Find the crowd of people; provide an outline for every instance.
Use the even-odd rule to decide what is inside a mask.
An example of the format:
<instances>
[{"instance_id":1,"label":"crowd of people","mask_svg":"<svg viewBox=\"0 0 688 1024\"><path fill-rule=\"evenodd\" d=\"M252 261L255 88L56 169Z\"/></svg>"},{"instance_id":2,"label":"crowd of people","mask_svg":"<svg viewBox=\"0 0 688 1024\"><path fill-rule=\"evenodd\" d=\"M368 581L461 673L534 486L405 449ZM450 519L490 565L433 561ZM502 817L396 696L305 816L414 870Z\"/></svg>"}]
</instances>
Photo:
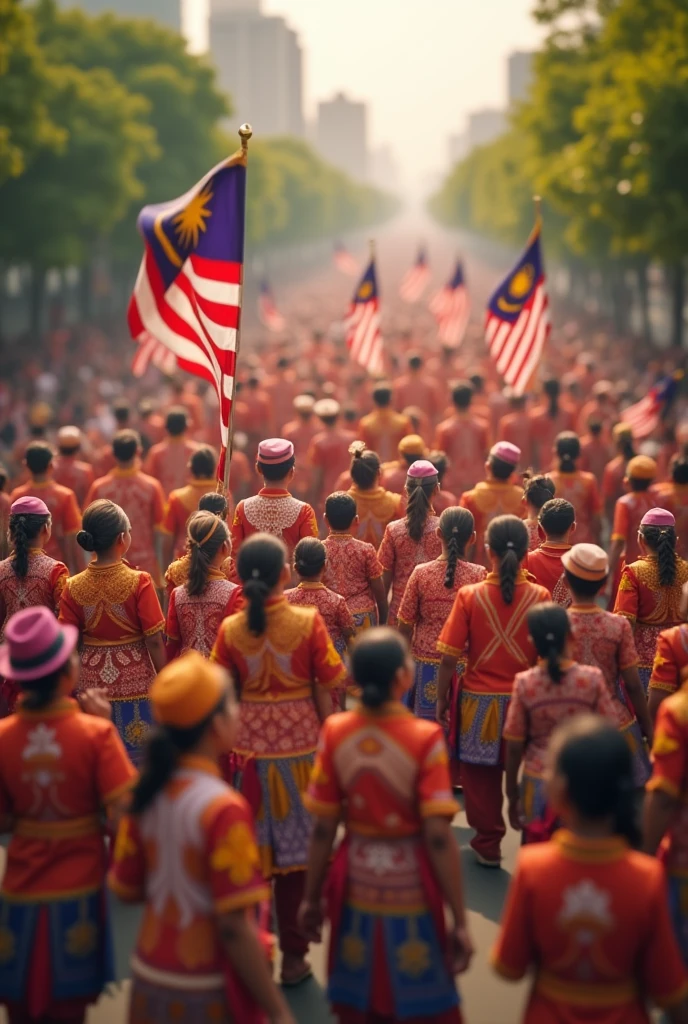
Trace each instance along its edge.
<instances>
[{"instance_id":1,"label":"crowd of people","mask_svg":"<svg viewBox=\"0 0 688 1024\"><path fill-rule=\"evenodd\" d=\"M623 412L660 372L679 368L674 353L638 367L624 342L597 334L587 344L569 330L551 345L543 372L525 397L503 388L473 331L461 349L433 348L419 332L398 329L384 378L372 379L349 361L338 333L311 332L297 345L253 346L243 358L234 409L235 442L228 494L217 489L216 407L211 391L187 379L160 380L156 372L117 390L117 358L95 331L76 338L51 332L52 370L25 360L0 398L2 555L0 563L0 816L10 838L0 900L0 996L12 1023L80 1021L114 975L105 891L145 907L132 963L129 1021L294 1022L282 991L311 977L308 949L329 921L328 998L340 1024L446 1024L462 1020L456 978L473 958L452 819L463 806L477 865L499 870L507 826L523 841L491 963L505 979L533 976L525 1022L648 1022L648 1004L660 1005L671 1024L688 1024L688 688L688 439L680 396L647 439L635 440ZM279 986L270 966L279 944Z\"/></svg>"}]
</instances>

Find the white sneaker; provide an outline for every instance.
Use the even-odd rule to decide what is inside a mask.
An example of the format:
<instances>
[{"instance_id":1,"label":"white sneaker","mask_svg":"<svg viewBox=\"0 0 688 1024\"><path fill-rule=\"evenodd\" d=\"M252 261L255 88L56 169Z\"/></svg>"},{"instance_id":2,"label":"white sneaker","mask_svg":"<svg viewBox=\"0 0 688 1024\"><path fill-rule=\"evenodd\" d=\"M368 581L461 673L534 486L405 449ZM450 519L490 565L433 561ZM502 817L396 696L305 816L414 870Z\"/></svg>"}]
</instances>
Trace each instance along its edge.
<instances>
[{"instance_id":1,"label":"white sneaker","mask_svg":"<svg viewBox=\"0 0 688 1024\"><path fill-rule=\"evenodd\" d=\"M474 849L473 850L474 855L478 864L486 868L497 869L501 868L501 857L494 859L487 859Z\"/></svg>"}]
</instances>

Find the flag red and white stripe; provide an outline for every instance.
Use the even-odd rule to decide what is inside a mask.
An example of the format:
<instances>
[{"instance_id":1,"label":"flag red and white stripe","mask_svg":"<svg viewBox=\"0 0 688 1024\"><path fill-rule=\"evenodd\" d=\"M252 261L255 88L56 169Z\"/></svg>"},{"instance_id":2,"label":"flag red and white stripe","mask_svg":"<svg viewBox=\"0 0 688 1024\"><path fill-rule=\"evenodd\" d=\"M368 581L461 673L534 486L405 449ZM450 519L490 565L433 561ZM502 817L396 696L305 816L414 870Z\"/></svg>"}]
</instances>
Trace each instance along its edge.
<instances>
[{"instance_id":1,"label":"flag red and white stripe","mask_svg":"<svg viewBox=\"0 0 688 1024\"><path fill-rule=\"evenodd\" d=\"M154 366L166 375L172 375L177 367L177 359L173 352L150 335L146 335L144 331L144 335L139 340L139 347L132 361L131 370L134 377L139 378L144 376L150 365Z\"/></svg>"},{"instance_id":2,"label":"flag red and white stripe","mask_svg":"<svg viewBox=\"0 0 688 1024\"><path fill-rule=\"evenodd\" d=\"M356 290L345 321L346 341L351 358L370 373L381 373L384 367L381 319L374 260L371 261Z\"/></svg>"},{"instance_id":3,"label":"flag red and white stripe","mask_svg":"<svg viewBox=\"0 0 688 1024\"><path fill-rule=\"evenodd\" d=\"M425 252L421 250L413 266L406 273L402 279L399 290L400 299L408 303L414 303L418 301L422 295L429 281L430 276L430 272Z\"/></svg>"},{"instance_id":4,"label":"flag red and white stripe","mask_svg":"<svg viewBox=\"0 0 688 1024\"><path fill-rule=\"evenodd\" d=\"M358 262L350 252L341 244L336 244L334 249L333 260L336 268L341 272L349 276L356 276L360 271L360 266Z\"/></svg>"},{"instance_id":5,"label":"flag red and white stripe","mask_svg":"<svg viewBox=\"0 0 688 1024\"><path fill-rule=\"evenodd\" d=\"M471 309L469 294L464 281L462 265L458 262L451 280L431 298L429 308L438 323L438 338L445 346L458 347L463 341L469 321Z\"/></svg>"},{"instance_id":6,"label":"flag red and white stripe","mask_svg":"<svg viewBox=\"0 0 688 1024\"><path fill-rule=\"evenodd\" d=\"M286 319L279 311L277 307L269 285L265 281L261 287L258 303L258 313L261 323L269 330L277 334L286 328Z\"/></svg>"}]
</instances>

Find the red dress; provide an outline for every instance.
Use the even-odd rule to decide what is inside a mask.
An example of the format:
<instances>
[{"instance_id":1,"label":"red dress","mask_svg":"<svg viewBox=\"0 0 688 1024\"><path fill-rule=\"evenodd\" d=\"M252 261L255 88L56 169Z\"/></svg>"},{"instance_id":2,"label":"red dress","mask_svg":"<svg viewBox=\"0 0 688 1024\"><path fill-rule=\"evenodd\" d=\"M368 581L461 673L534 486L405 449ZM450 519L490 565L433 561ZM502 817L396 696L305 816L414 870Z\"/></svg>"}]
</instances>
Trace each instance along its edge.
<instances>
[{"instance_id":1,"label":"red dress","mask_svg":"<svg viewBox=\"0 0 688 1024\"><path fill-rule=\"evenodd\" d=\"M373 546L348 534L332 534L323 542L327 553L327 560L324 578L326 585L344 598L353 617L355 627L358 631L378 624L376 601L369 583L382 577L383 569Z\"/></svg>"},{"instance_id":2,"label":"red dress","mask_svg":"<svg viewBox=\"0 0 688 1024\"><path fill-rule=\"evenodd\" d=\"M552 600L565 608L569 607L572 601L572 596L565 580L561 556L572 547L567 544L556 544L546 541L536 550L529 552L524 562L524 568L535 578L536 582L547 588L552 596Z\"/></svg>"},{"instance_id":3,"label":"red dress","mask_svg":"<svg viewBox=\"0 0 688 1024\"><path fill-rule=\"evenodd\" d=\"M190 596L185 585L175 588L172 592L168 608L165 633L167 638L166 648L169 661L191 650L195 650L209 658L222 621L237 610L241 600L241 587L229 581L221 570L210 569L206 586L200 595Z\"/></svg>"},{"instance_id":4,"label":"red dress","mask_svg":"<svg viewBox=\"0 0 688 1024\"><path fill-rule=\"evenodd\" d=\"M11 504L21 497L34 496L44 501L51 513L52 523L51 537L45 548L46 554L59 561L64 561L66 553L63 541L65 537L76 535L81 528L81 513L74 492L52 480L39 483L32 481L14 489L10 495Z\"/></svg>"},{"instance_id":5,"label":"red dress","mask_svg":"<svg viewBox=\"0 0 688 1024\"><path fill-rule=\"evenodd\" d=\"M160 483L155 479L136 469L116 468L106 476L96 480L92 486L87 499L88 503L102 498L111 500L122 507L131 524L131 544L126 557L130 563L150 574L156 585L160 584L160 569L155 548L155 534L162 529L165 513L165 498Z\"/></svg>"},{"instance_id":6,"label":"red dress","mask_svg":"<svg viewBox=\"0 0 688 1024\"><path fill-rule=\"evenodd\" d=\"M436 559L441 553L442 547L437 532L439 518L431 514L426 521L421 539L418 543L409 537L406 519L394 521L387 526L378 554L380 563L384 571L391 573L392 577L391 589L392 593L389 609L388 622L390 626L396 625L398 611L410 576L416 566Z\"/></svg>"},{"instance_id":7,"label":"red dress","mask_svg":"<svg viewBox=\"0 0 688 1024\"><path fill-rule=\"evenodd\" d=\"M235 558L243 541L248 537L258 532L266 532L278 537L284 542L291 556L299 540L305 537L318 536L318 526L314 511L310 505L295 498L287 491L283 489L264 487L258 494L239 502L236 508L231 528L232 546Z\"/></svg>"}]
</instances>

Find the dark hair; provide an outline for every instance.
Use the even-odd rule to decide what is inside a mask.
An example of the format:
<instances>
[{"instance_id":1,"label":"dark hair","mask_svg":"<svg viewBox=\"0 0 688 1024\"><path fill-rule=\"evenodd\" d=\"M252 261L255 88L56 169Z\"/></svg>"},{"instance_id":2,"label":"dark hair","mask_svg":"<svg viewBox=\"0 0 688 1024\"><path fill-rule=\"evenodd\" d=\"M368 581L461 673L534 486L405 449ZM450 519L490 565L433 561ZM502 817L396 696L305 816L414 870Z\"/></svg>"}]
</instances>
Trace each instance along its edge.
<instances>
[{"instance_id":1,"label":"dark hair","mask_svg":"<svg viewBox=\"0 0 688 1024\"><path fill-rule=\"evenodd\" d=\"M588 422L588 429L590 434L594 437L598 437L602 433L603 425L601 421L596 419L590 419Z\"/></svg>"},{"instance_id":2,"label":"dark hair","mask_svg":"<svg viewBox=\"0 0 688 1024\"><path fill-rule=\"evenodd\" d=\"M554 498L546 502L540 511L538 520L547 536L561 537L571 528L575 521L576 515L574 507L569 501L561 498Z\"/></svg>"},{"instance_id":3,"label":"dark hair","mask_svg":"<svg viewBox=\"0 0 688 1024\"><path fill-rule=\"evenodd\" d=\"M248 603L247 616L249 629L254 635L261 636L266 630L265 602L272 591L278 584L287 556L286 548L282 541L270 534L258 533L244 541L238 553L236 564L238 574L243 584L243 593Z\"/></svg>"},{"instance_id":4,"label":"dark hair","mask_svg":"<svg viewBox=\"0 0 688 1024\"><path fill-rule=\"evenodd\" d=\"M187 525L187 550L190 556L188 581L186 587L189 596L198 596L202 594L207 584L211 563L225 541L229 540L229 532L223 520L209 511L196 511L189 519Z\"/></svg>"},{"instance_id":5,"label":"dark hair","mask_svg":"<svg viewBox=\"0 0 688 1024\"><path fill-rule=\"evenodd\" d=\"M86 551L99 553L107 551L113 546L118 536L127 529L128 520L126 515L121 507L108 499L98 499L90 504L83 513L82 528L77 534L76 539L80 546Z\"/></svg>"},{"instance_id":6,"label":"dark hair","mask_svg":"<svg viewBox=\"0 0 688 1024\"><path fill-rule=\"evenodd\" d=\"M688 483L688 457L684 455L677 455L672 459L671 466L671 477L673 482L679 484L684 484Z\"/></svg>"},{"instance_id":7,"label":"dark hair","mask_svg":"<svg viewBox=\"0 0 688 1024\"><path fill-rule=\"evenodd\" d=\"M326 561L326 550L324 544L316 537L306 537L299 541L294 550L294 569L299 576L309 578L318 575L324 568Z\"/></svg>"},{"instance_id":8,"label":"dark hair","mask_svg":"<svg viewBox=\"0 0 688 1024\"><path fill-rule=\"evenodd\" d=\"M131 408L130 403L125 399L118 399L113 403L112 410L115 420L120 426L128 423L130 418Z\"/></svg>"},{"instance_id":9,"label":"dark hair","mask_svg":"<svg viewBox=\"0 0 688 1024\"><path fill-rule=\"evenodd\" d=\"M51 673L40 678L21 682L20 687L22 691L22 708L31 711L41 711L49 705L55 696L63 675L68 670L70 658L67 658L62 665Z\"/></svg>"},{"instance_id":10,"label":"dark hair","mask_svg":"<svg viewBox=\"0 0 688 1024\"><path fill-rule=\"evenodd\" d=\"M4 464L0 463L0 491L1 493L8 479L9 475L8 471Z\"/></svg>"},{"instance_id":11,"label":"dark hair","mask_svg":"<svg viewBox=\"0 0 688 1024\"><path fill-rule=\"evenodd\" d=\"M630 430L619 433L616 439L617 447L619 451L628 463L635 455L632 432Z\"/></svg>"},{"instance_id":12,"label":"dark hair","mask_svg":"<svg viewBox=\"0 0 688 1024\"><path fill-rule=\"evenodd\" d=\"M524 482L524 497L527 503L539 510L543 507L545 503L551 500L555 494L555 486L554 482L550 477L543 475L531 476L529 472L524 474L523 478Z\"/></svg>"},{"instance_id":13,"label":"dark hair","mask_svg":"<svg viewBox=\"0 0 688 1024\"><path fill-rule=\"evenodd\" d=\"M603 588L608 578L608 575L599 580L587 580L576 576L565 568L564 575L570 590L576 596L587 598L596 596Z\"/></svg>"},{"instance_id":14,"label":"dark hair","mask_svg":"<svg viewBox=\"0 0 688 1024\"><path fill-rule=\"evenodd\" d=\"M570 623L566 610L558 604L548 602L533 607L529 612L527 617L529 632L537 652L541 658L546 659L548 675L554 683L560 683L563 675L561 661L566 642L571 630Z\"/></svg>"},{"instance_id":15,"label":"dark hair","mask_svg":"<svg viewBox=\"0 0 688 1024\"><path fill-rule=\"evenodd\" d=\"M676 532L674 526L663 526L641 525L639 531L649 549L657 555L657 560L660 585L669 587L674 585L676 581L677 566L676 561Z\"/></svg>"},{"instance_id":16,"label":"dark hair","mask_svg":"<svg viewBox=\"0 0 688 1024\"><path fill-rule=\"evenodd\" d=\"M40 475L46 472L50 465L53 459L53 452L49 444L43 441L33 441L25 448L25 459L27 467L32 474Z\"/></svg>"},{"instance_id":17,"label":"dark hair","mask_svg":"<svg viewBox=\"0 0 688 1024\"><path fill-rule=\"evenodd\" d=\"M169 411L166 417L166 431L172 436L180 436L186 431L188 422L187 413L184 407L176 406Z\"/></svg>"},{"instance_id":18,"label":"dark hair","mask_svg":"<svg viewBox=\"0 0 688 1024\"><path fill-rule=\"evenodd\" d=\"M559 470L563 473L573 473L576 469L576 462L580 455L581 451L580 441L577 435L569 430L561 433L556 437L555 444L556 453L559 459Z\"/></svg>"},{"instance_id":19,"label":"dark hair","mask_svg":"<svg viewBox=\"0 0 688 1024\"><path fill-rule=\"evenodd\" d=\"M353 497L346 492L342 491L337 491L328 496L325 503L325 515L331 528L338 530L345 530L349 528L357 514L357 510L356 503Z\"/></svg>"},{"instance_id":20,"label":"dark hair","mask_svg":"<svg viewBox=\"0 0 688 1024\"><path fill-rule=\"evenodd\" d=\"M646 492L655 481L652 479L629 476L628 481L629 486L632 491L637 493L642 492Z\"/></svg>"},{"instance_id":21,"label":"dark hair","mask_svg":"<svg viewBox=\"0 0 688 1024\"><path fill-rule=\"evenodd\" d=\"M112 449L115 459L119 462L124 463L132 460L141 446L141 440L139 434L135 431L131 429L124 429L115 434L112 443Z\"/></svg>"},{"instance_id":22,"label":"dark hair","mask_svg":"<svg viewBox=\"0 0 688 1024\"><path fill-rule=\"evenodd\" d=\"M390 699L392 686L397 671L404 666L409 651L404 639L397 631L387 627L377 627L361 633L351 648L350 664L353 681L361 690L361 703L369 709L378 709Z\"/></svg>"},{"instance_id":23,"label":"dark hair","mask_svg":"<svg viewBox=\"0 0 688 1024\"><path fill-rule=\"evenodd\" d=\"M504 460L494 455L490 455L488 459L488 464L493 475L499 482L505 482L511 477L515 470L515 466L511 463Z\"/></svg>"},{"instance_id":24,"label":"dark hair","mask_svg":"<svg viewBox=\"0 0 688 1024\"><path fill-rule=\"evenodd\" d=\"M140 815L150 806L158 795L165 789L178 765L180 756L196 747L216 715L223 710L226 698L224 695L221 701L199 723L187 728L173 727L169 725L160 725L151 731L145 744L143 768L133 792L130 811L134 815Z\"/></svg>"},{"instance_id":25,"label":"dark hair","mask_svg":"<svg viewBox=\"0 0 688 1024\"><path fill-rule=\"evenodd\" d=\"M440 450L433 450L428 454L428 459L436 469L438 477L438 482L441 484L449 466L449 459L446 453Z\"/></svg>"},{"instance_id":26,"label":"dark hair","mask_svg":"<svg viewBox=\"0 0 688 1024\"><path fill-rule=\"evenodd\" d=\"M440 517L439 526L442 537L446 544L448 550L447 567L444 582L445 588L452 589L454 585L457 561L464 558L466 545L470 539L475 529L474 517L469 510L459 507L450 507L444 511Z\"/></svg>"},{"instance_id":27,"label":"dark hair","mask_svg":"<svg viewBox=\"0 0 688 1024\"><path fill-rule=\"evenodd\" d=\"M388 384L379 384L372 390L372 398L375 404L379 407L387 407L391 403L392 395L392 387Z\"/></svg>"},{"instance_id":28,"label":"dark hair","mask_svg":"<svg viewBox=\"0 0 688 1024\"><path fill-rule=\"evenodd\" d=\"M222 519L226 519L229 510L229 506L226 496L217 492L208 492L200 498L198 505L198 510L211 512Z\"/></svg>"},{"instance_id":29,"label":"dark hair","mask_svg":"<svg viewBox=\"0 0 688 1024\"><path fill-rule=\"evenodd\" d=\"M632 755L627 741L619 730L598 717L586 714L578 716L572 721L560 727L555 734L555 772L566 780L568 800L584 818L599 820L614 816L614 832L623 837L633 846L640 844L636 813Z\"/></svg>"},{"instance_id":30,"label":"dark hair","mask_svg":"<svg viewBox=\"0 0 688 1024\"><path fill-rule=\"evenodd\" d=\"M405 488L407 497L407 506L405 519L408 534L411 539L417 543L421 541L427 521L432 512L431 498L438 484L438 479L436 475L420 478L407 476Z\"/></svg>"},{"instance_id":31,"label":"dark hair","mask_svg":"<svg viewBox=\"0 0 688 1024\"><path fill-rule=\"evenodd\" d=\"M377 453L366 448L365 441L355 441L350 446L348 450L353 457L351 463L350 472L353 482L362 490L371 490L376 483L380 470L380 460Z\"/></svg>"},{"instance_id":32,"label":"dark hair","mask_svg":"<svg viewBox=\"0 0 688 1024\"><path fill-rule=\"evenodd\" d=\"M466 381L461 381L454 386L452 390L452 402L457 409L465 410L470 406L473 396L474 390L471 384Z\"/></svg>"},{"instance_id":33,"label":"dark hair","mask_svg":"<svg viewBox=\"0 0 688 1024\"><path fill-rule=\"evenodd\" d=\"M214 449L209 446L202 446L194 452L191 457L189 465L192 476L198 479L207 479L213 476L217 467L217 455Z\"/></svg>"},{"instance_id":34,"label":"dark hair","mask_svg":"<svg viewBox=\"0 0 688 1024\"><path fill-rule=\"evenodd\" d=\"M12 569L18 578L23 579L27 576L29 564L29 548L41 530L51 519L50 514L46 515L31 513L22 513L18 514L11 514L9 518L9 536L13 543L14 549L12 556Z\"/></svg>"},{"instance_id":35,"label":"dark hair","mask_svg":"<svg viewBox=\"0 0 688 1024\"><path fill-rule=\"evenodd\" d=\"M273 464L257 462L257 466L259 473L263 476L266 481L275 482L283 480L291 471L295 465L295 457L291 456L290 458L278 464Z\"/></svg>"},{"instance_id":36,"label":"dark hair","mask_svg":"<svg viewBox=\"0 0 688 1024\"><path fill-rule=\"evenodd\" d=\"M408 365L410 369L416 370L421 368L423 364L423 358L418 354L414 354L408 357Z\"/></svg>"},{"instance_id":37,"label":"dark hair","mask_svg":"<svg viewBox=\"0 0 688 1024\"><path fill-rule=\"evenodd\" d=\"M556 418L559 412L559 406L560 386L559 381L555 378L547 378L543 384L543 389L544 393L549 399L547 414L552 419Z\"/></svg>"},{"instance_id":38,"label":"dark hair","mask_svg":"<svg viewBox=\"0 0 688 1024\"><path fill-rule=\"evenodd\" d=\"M499 570L500 588L503 600L508 606L513 602L515 585L521 563L528 550L529 537L527 529L521 520L512 515L504 515L496 518L489 524L486 537L488 546L499 560Z\"/></svg>"}]
</instances>

